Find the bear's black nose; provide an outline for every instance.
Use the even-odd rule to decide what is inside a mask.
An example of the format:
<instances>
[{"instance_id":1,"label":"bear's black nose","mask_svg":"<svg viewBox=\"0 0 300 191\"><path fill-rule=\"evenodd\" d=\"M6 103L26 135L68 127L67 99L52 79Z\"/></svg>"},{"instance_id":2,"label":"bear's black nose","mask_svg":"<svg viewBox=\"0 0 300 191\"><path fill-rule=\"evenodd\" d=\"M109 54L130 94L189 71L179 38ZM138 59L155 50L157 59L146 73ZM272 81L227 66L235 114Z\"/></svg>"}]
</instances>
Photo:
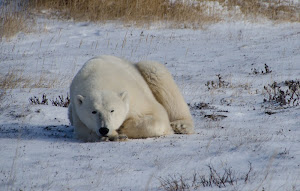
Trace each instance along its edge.
<instances>
[{"instance_id":1,"label":"bear's black nose","mask_svg":"<svg viewBox=\"0 0 300 191\"><path fill-rule=\"evenodd\" d=\"M104 136L106 136L109 131L109 129L105 127L104 128L100 128L99 131L100 134Z\"/></svg>"}]
</instances>

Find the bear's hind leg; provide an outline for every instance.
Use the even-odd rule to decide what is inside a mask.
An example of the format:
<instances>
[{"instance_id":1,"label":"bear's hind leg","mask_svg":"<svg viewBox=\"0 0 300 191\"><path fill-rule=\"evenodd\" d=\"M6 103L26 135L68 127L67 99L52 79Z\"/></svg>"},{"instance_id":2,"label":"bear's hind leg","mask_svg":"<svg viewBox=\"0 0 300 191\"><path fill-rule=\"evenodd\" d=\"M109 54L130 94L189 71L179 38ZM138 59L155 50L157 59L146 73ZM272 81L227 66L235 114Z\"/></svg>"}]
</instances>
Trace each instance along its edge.
<instances>
[{"instance_id":1,"label":"bear's hind leg","mask_svg":"<svg viewBox=\"0 0 300 191\"><path fill-rule=\"evenodd\" d=\"M165 66L157 62L149 61L143 61L136 64L137 68L147 83L153 94L158 102L164 107L168 114L169 119L171 123L170 123L175 133L180 134L190 134L194 133L194 126L191 114L190 113L189 108L184 99L181 93L172 76Z\"/></svg>"}]
</instances>

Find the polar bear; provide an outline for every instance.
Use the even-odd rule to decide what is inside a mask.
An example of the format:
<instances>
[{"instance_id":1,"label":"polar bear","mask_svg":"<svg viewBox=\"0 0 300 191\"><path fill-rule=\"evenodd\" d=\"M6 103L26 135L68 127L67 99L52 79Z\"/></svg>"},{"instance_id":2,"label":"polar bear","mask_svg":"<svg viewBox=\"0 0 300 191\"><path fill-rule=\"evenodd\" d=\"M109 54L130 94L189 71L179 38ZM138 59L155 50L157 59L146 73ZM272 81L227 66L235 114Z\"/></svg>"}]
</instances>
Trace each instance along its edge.
<instances>
[{"instance_id":1,"label":"polar bear","mask_svg":"<svg viewBox=\"0 0 300 191\"><path fill-rule=\"evenodd\" d=\"M105 55L93 58L86 62L76 75L73 80L70 87L70 104L68 109L68 113L70 122L74 127L74 133L77 138L84 141L104 141L108 140L112 141L125 140L128 138L142 138L153 137L178 133L190 134L194 132L194 124L189 109L171 75L163 65L152 61L142 61L138 63L132 63L120 58L112 56Z\"/></svg>"}]
</instances>

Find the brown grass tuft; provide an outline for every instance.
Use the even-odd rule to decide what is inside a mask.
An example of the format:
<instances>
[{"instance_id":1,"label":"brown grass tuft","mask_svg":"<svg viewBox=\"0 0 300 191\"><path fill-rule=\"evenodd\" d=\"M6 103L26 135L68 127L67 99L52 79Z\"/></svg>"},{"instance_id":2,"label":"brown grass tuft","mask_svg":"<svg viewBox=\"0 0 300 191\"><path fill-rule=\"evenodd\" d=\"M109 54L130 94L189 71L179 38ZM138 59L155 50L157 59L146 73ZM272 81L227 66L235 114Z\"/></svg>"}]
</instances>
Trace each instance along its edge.
<instances>
[{"instance_id":1,"label":"brown grass tuft","mask_svg":"<svg viewBox=\"0 0 300 191\"><path fill-rule=\"evenodd\" d=\"M139 24L143 24L158 21L170 21L185 27L194 28L203 24L216 22L221 20L222 11L213 2L218 2L224 9L233 10L237 8L246 16L255 17L259 17L263 16L273 20L300 21L300 8L299 4L294 4L289 1L275 1L253 0L211 0L213 1L203 0L186 1L178 0L173 1L167 0L124 0L120 1L112 0L42 0L38 1L34 0L29 0L29 4L35 9L40 10L45 9L50 10L54 13L58 13L62 18L73 19L83 21L87 20L92 21L123 20L121 21L132 22ZM239 17L238 13L235 14L234 17Z\"/></svg>"},{"instance_id":2,"label":"brown grass tuft","mask_svg":"<svg viewBox=\"0 0 300 191\"><path fill-rule=\"evenodd\" d=\"M1 75L0 73L0 107L1 105L1 101L9 91L9 90L17 88L17 87L24 88L30 83L30 79L24 77L22 72L15 70L11 70L5 75Z\"/></svg>"},{"instance_id":3,"label":"brown grass tuft","mask_svg":"<svg viewBox=\"0 0 300 191\"><path fill-rule=\"evenodd\" d=\"M14 89L18 87L23 88L27 87L30 81L31 80L24 77L22 72L15 70L11 70L5 75L1 75L0 73L0 89L5 91L6 90L10 89Z\"/></svg>"},{"instance_id":4,"label":"brown grass tuft","mask_svg":"<svg viewBox=\"0 0 300 191\"><path fill-rule=\"evenodd\" d=\"M300 22L300 3L293 4L292 1L286 0L233 0L196 0L192 1L176 0L124 0L120 1L114 0L30 0L22 2L10 3L15 1L8 1L8 5L0 7L0 38L10 38L20 31L28 32L28 29L33 27L28 26L29 15L32 12L47 10L52 16L55 15L62 19L73 19L77 21L99 21L103 22L111 20L119 20L127 23L141 25L148 25L154 22L160 21L167 22L167 26L183 28L201 28L203 25L217 22L228 16L232 19L239 19L241 15L252 18L256 18L265 17L272 20L281 21ZM226 13L227 9L230 12Z\"/></svg>"},{"instance_id":5,"label":"brown grass tuft","mask_svg":"<svg viewBox=\"0 0 300 191\"><path fill-rule=\"evenodd\" d=\"M47 73L42 72L36 79L32 77L28 76L24 76L24 72L22 69L16 70L18 69L11 69L5 74L0 74L0 102L1 104L1 100L6 96L4 95L9 95L10 91L10 90L18 88L53 88L53 87L58 85L58 77L56 78L52 78L54 77L46 74ZM66 82L66 79L61 78L62 82L64 79Z\"/></svg>"},{"instance_id":6,"label":"brown grass tuft","mask_svg":"<svg viewBox=\"0 0 300 191\"><path fill-rule=\"evenodd\" d=\"M24 9L28 6L20 2L18 3L13 1L9 1L7 2L2 3L4 4L0 4L0 40L2 41L3 38L9 39L19 32L21 31L24 32L29 32L33 24L33 22L29 22L29 12Z\"/></svg>"},{"instance_id":7,"label":"brown grass tuft","mask_svg":"<svg viewBox=\"0 0 300 191\"><path fill-rule=\"evenodd\" d=\"M198 1L193 3L187 3L183 4L182 1L156 0L145 0L141 1L137 0L123 0L121 1L109 0L42 0L38 1L30 0L30 3L33 8L39 10L47 9L53 12L59 12L59 15L64 18L82 21L88 20L92 21L96 21L119 20L127 22L133 22L137 24L149 24L150 22L161 21L169 21L178 23L184 26L189 23L190 27L196 27L207 22L218 21L219 17L216 14L212 15L207 13L207 6L201 5Z\"/></svg>"},{"instance_id":8,"label":"brown grass tuft","mask_svg":"<svg viewBox=\"0 0 300 191\"><path fill-rule=\"evenodd\" d=\"M269 0L229 0L225 2L224 0L217 0L220 2L225 5L230 9L235 9L233 8L238 7L245 16L249 16L257 18L258 17L265 17L271 20L285 21L296 22L300 22L300 4L293 4L292 1L287 0L279 1Z\"/></svg>"},{"instance_id":9,"label":"brown grass tuft","mask_svg":"<svg viewBox=\"0 0 300 191\"><path fill-rule=\"evenodd\" d=\"M27 28L25 24L25 19L22 14L18 13L13 13L15 14L7 14L2 17L1 18L0 24L1 32L1 38L9 38L13 36L20 31L27 31Z\"/></svg>"}]
</instances>

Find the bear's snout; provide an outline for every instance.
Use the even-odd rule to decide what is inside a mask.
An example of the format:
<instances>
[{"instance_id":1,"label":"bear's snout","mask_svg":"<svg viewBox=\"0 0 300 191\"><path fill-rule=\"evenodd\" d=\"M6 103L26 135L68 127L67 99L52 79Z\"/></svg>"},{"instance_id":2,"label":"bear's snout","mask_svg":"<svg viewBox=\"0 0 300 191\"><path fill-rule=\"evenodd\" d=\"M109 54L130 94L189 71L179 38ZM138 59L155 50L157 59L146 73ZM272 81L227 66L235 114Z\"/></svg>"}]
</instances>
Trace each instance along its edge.
<instances>
[{"instance_id":1,"label":"bear's snout","mask_svg":"<svg viewBox=\"0 0 300 191\"><path fill-rule=\"evenodd\" d=\"M104 127L103 127L99 129L99 133L103 136L106 136L108 134L109 130L108 128Z\"/></svg>"}]
</instances>

